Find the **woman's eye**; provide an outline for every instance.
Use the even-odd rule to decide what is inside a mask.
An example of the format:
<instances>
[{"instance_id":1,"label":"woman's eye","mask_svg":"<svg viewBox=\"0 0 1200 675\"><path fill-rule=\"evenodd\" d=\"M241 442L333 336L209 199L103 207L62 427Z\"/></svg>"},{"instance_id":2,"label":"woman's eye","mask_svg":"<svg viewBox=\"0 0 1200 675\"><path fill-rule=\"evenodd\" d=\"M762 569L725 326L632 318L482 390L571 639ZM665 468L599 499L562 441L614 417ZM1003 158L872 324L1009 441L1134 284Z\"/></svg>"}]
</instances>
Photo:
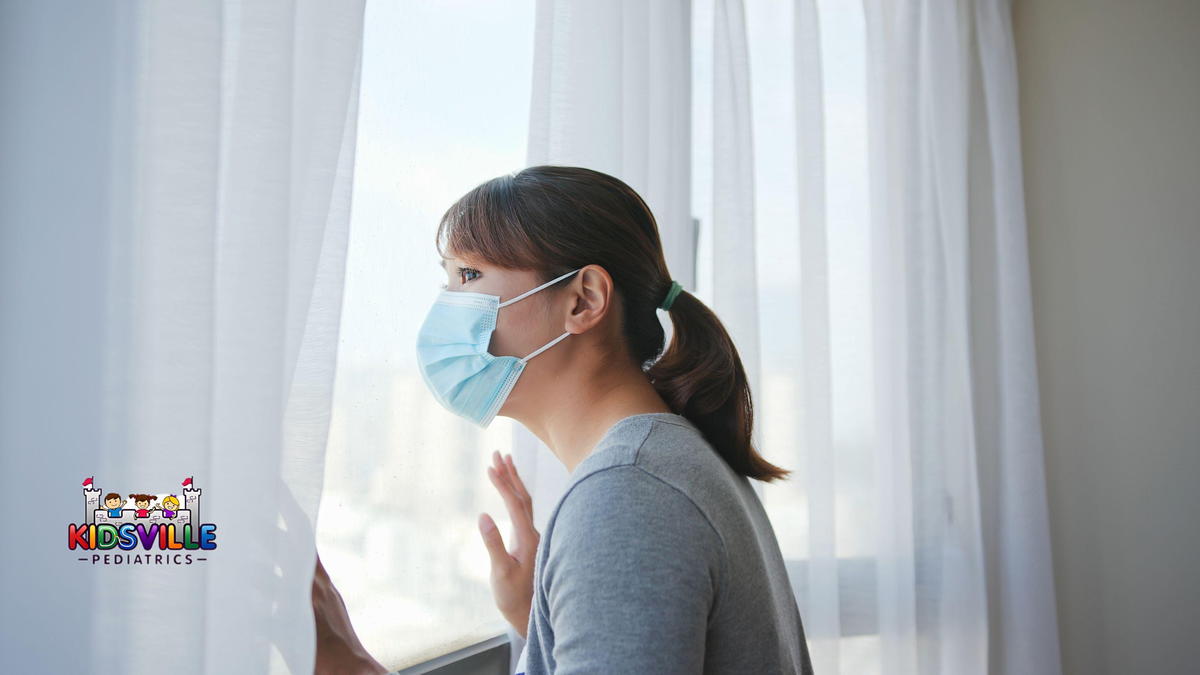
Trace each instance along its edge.
<instances>
[{"instance_id":1,"label":"woman's eye","mask_svg":"<svg viewBox=\"0 0 1200 675\"><path fill-rule=\"evenodd\" d=\"M469 281L475 280L481 272L472 268L460 267L459 270L461 282L465 284Z\"/></svg>"}]
</instances>

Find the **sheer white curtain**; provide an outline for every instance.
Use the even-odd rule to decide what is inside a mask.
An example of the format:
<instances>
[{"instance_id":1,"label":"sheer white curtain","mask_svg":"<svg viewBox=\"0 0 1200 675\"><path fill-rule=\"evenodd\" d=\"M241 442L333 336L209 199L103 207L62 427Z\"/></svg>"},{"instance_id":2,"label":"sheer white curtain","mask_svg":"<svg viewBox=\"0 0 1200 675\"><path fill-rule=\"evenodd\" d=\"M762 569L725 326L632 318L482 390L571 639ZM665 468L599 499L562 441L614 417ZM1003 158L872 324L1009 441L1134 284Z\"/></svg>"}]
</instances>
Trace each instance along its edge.
<instances>
[{"instance_id":1,"label":"sheer white curtain","mask_svg":"<svg viewBox=\"0 0 1200 675\"><path fill-rule=\"evenodd\" d=\"M875 353L876 459L893 479L878 482L878 604L883 661L899 672L1059 673L1060 665L1048 529L1021 176L1016 72L1009 4L1003 0L947 3L869 0L865 5L868 69Z\"/></svg>"},{"instance_id":2,"label":"sheer white curtain","mask_svg":"<svg viewBox=\"0 0 1200 675\"><path fill-rule=\"evenodd\" d=\"M309 591L314 563L313 523L320 492L338 333L356 122L363 2L4 4L0 17L3 51L2 255L3 283L3 492L11 503L29 508L29 534L19 543L6 533L0 578L7 604L1 638L7 668L15 672L293 672L312 672L314 641ZM82 478L92 476L104 492L178 492L181 479L192 475L203 496L199 520L217 524L217 548L190 565L90 563L66 548L65 526L83 520Z\"/></svg>"},{"instance_id":3,"label":"sheer white curtain","mask_svg":"<svg viewBox=\"0 0 1200 675\"><path fill-rule=\"evenodd\" d=\"M818 673L1060 673L1031 321L1012 36L1005 0L865 0L862 4L828 1L705 0L652 3L541 0L538 5L529 163L581 164L616 174L644 195L658 217L673 274L716 309L733 334L754 386L760 448L770 460L796 472L787 482L759 486L788 562ZM563 473L552 456L518 429L518 462L534 484L536 517L543 520L561 492Z\"/></svg>"}]
</instances>

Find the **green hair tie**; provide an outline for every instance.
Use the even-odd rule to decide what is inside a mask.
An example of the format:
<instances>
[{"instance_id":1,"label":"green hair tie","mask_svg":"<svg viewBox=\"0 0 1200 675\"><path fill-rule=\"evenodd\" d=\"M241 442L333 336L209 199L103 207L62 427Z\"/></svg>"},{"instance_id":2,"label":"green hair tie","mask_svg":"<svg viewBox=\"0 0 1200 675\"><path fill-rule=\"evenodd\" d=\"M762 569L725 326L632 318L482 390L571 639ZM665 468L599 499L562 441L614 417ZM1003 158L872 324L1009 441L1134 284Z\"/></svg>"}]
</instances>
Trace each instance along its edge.
<instances>
[{"instance_id":1,"label":"green hair tie","mask_svg":"<svg viewBox=\"0 0 1200 675\"><path fill-rule=\"evenodd\" d=\"M671 287L663 301L660 303L659 307L665 311L669 311L670 308L675 299L682 289L682 286L676 281L672 280Z\"/></svg>"}]
</instances>

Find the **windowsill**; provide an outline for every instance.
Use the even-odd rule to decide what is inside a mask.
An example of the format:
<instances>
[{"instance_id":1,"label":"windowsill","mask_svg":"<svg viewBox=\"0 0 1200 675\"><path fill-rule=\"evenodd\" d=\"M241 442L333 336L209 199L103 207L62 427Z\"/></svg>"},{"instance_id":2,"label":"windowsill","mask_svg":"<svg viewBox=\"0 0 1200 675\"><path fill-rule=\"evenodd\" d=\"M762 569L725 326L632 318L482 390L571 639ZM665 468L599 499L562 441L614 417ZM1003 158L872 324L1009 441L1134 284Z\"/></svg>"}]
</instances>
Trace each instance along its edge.
<instances>
[{"instance_id":1,"label":"windowsill","mask_svg":"<svg viewBox=\"0 0 1200 675\"><path fill-rule=\"evenodd\" d=\"M476 643L434 658L421 663L390 671L388 675L416 675L428 673L434 673L438 675L455 675L461 673L493 673L497 675L509 675L511 671L511 643L514 636L509 630Z\"/></svg>"}]
</instances>

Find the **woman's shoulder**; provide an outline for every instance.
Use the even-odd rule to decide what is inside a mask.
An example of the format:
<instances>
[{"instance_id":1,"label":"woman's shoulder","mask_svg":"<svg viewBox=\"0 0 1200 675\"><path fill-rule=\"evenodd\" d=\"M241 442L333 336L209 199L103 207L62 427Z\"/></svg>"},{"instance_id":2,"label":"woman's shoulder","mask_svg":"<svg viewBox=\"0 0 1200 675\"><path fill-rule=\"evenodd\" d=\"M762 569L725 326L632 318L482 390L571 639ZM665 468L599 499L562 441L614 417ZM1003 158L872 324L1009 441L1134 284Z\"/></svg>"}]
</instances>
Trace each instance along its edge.
<instances>
[{"instance_id":1,"label":"woman's shoulder","mask_svg":"<svg viewBox=\"0 0 1200 675\"><path fill-rule=\"evenodd\" d=\"M697 569L705 567L715 580L724 566L725 548L722 538L705 513L688 494L633 463L612 465L593 471L573 482L557 506L542 536L549 570L572 560L587 560L589 565L610 566L614 575L623 569L642 569L644 565L690 565ZM551 584L553 574L544 580Z\"/></svg>"},{"instance_id":2,"label":"woman's shoulder","mask_svg":"<svg viewBox=\"0 0 1200 675\"><path fill-rule=\"evenodd\" d=\"M674 413L645 413L624 418L610 428L591 454L577 466L548 520L543 537L550 543L571 536L606 537L619 542L642 536L659 528L667 530L665 537L691 537L703 545L723 550L723 537L715 524L723 504L732 503L739 488L736 477L691 421Z\"/></svg>"},{"instance_id":3,"label":"woman's shoulder","mask_svg":"<svg viewBox=\"0 0 1200 675\"><path fill-rule=\"evenodd\" d=\"M569 502L596 502L647 508L665 501L676 501L689 506L706 521L714 510L741 491L738 478L704 437L697 426L687 418L673 413L647 413L627 417L612 426L596 447L575 469L552 518Z\"/></svg>"},{"instance_id":4,"label":"woman's shoulder","mask_svg":"<svg viewBox=\"0 0 1200 675\"><path fill-rule=\"evenodd\" d=\"M630 462L610 465L595 469L573 479L557 505L551 520L557 523L582 520L591 524L600 519L615 521L634 519L667 510L683 516L688 520L706 521L705 514L687 492L663 477L655 474L639 463Z\"/></svg>"},{"instance_id":5,"label":"woman's shoulder","mask_svg":"<svg viewBox=\"0 0 1200 675\"><path fill-rule=\"evenodd\" d=\"M569 579L588 579L601 587L629 583L653 570L665 576L655 583L701 584L711 598L723 586L729 564L726 543L697 492L708 474L720 473L721 468L695 458L710 450L693 428L659 413L623 419L588 458L577 466L565 491L549 517L539 544L539 559L534 573L540 592L549 601L556 587L559 593L569 593Z\"/></svg>"},{"instance_id":6,"label":"woman's shoulder","mask_svg":"<svg viewBox=\"0 0 1200 675\"><path fill-rule=\"evenodd\" d=\"M617 466L633 465L681 489L691 479L701 478L707 473L722 477L725 472L720 469L724 463L696 425L686 417L673 413L644 413L623 418L611 427L589 455L572 471L571 484L579 483L594 473Z\"/></svg>"}]
</instances>

